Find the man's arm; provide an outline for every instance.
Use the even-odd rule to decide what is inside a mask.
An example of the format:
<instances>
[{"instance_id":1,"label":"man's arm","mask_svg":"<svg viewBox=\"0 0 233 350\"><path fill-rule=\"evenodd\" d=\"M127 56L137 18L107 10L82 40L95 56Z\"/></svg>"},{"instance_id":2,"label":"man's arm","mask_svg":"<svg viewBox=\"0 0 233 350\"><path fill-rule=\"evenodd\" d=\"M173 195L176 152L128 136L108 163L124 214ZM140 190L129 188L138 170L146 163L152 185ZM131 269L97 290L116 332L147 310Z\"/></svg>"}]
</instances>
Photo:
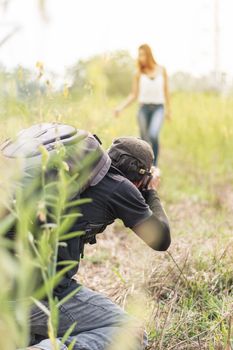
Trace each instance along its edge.
<instances>
[{"instance_id":1,"label":"man's arm","mask_svg":"<svg viewBox=\"0 0 233 350\"><path fill-rule=\"evenodd\" d=\"M160 172L158 168L153 168L153 174L151 179L146 189L142 190L142 194L152 213L152 215L146 220L133 227L133 231L142 239L144 240L146 244L150 246L153 250L163 251L167 250L171 243L170 230L168 219L164 209L160 201L157 191L160 181Z\"/></svg>"},{"instance_id":2,"label":"man's arm","mask_svg":"<svg viewBox=\"0 0 233 350\"><path fill-rule=\"evenodd\" d=\"M152 215L147 219L141 223L132 228L135 233L149 246L154 250L163 251L167 250L170 245L171 241L169 224L167 216L163 208L156 190L151 188L150 189L144 190L143 193L145 200L152 212Z\"/></svg>"},{"instance_id":3,"label":"man's arm","mask_svg":"<svg viewBox=\"0 0 233 350\"><path fill-rule=\"evenodd\" d=\"M139 191L139 189L132 183L129 180L125 179L117 189L109 202L109 209L113 214L114 217L120 219L124 222L125 226L130 228L149 246L154 250L163 251L168 249L171 240L170 235L170 230L167 216L164 210L157 193L157 189L160 179L157 171L154 169L153 177L148 185L146 190Z\"/></svg>"}]
</instances>

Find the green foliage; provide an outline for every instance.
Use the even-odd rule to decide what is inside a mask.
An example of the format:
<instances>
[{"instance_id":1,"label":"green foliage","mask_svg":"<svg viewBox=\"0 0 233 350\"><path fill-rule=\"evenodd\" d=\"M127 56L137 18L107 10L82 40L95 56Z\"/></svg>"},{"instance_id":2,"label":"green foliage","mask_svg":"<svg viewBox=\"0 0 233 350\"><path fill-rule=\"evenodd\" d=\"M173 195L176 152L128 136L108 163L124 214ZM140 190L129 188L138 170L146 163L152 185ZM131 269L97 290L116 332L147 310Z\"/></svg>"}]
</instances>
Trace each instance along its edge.
<instances>
[{"instance_id":1,"label":"green foliage","mask_svg":"<svg viewBox=\"0 0 233 350\"><path fill-rule=\"evenodd\" d=\"M129 92L131 90L132 78L134 71L134 61L127 51L119 51L114 53L106 53L105 55L95 56L85 61L83 60L79 61L76 65L70 72L73 82L71 90L80 96L91 92L95 94L99 92L103 95L105 92L109 97L120 96L126 96Z\"/></svg>"},{"instance_id":2,"label":"green foliage","mask_svg":"<svg viewBox=\"0 0 233 350\"><path fill-rule=\"evenodd\" d=\"M131 56L130 56L128 52L123 51L119 51L112 54L106 60L104 68L104 74L106 75L108 84L107 85L107 94L112 97L119 96L124 96L128 95L131 90L132 80L133 75L136 68L135 63Z\"/></svg>"},{"instance_id":3,"label":"green foliage","mask_svg":"<svg viewBox=\"0 0 233 350\"><path fill-rule=\"evenodd\" d=\"M48 336L56 349L56 339L58 320L58 307L67 300L70 296L58 302L53 295L53 290L66 272L77 265L78 261L66 261L57 272L57 267L58 250L60 245L66 245L67 239L79 236L84 232L73 232L66 234L71 229L74 222L80 216L76 206L89 200L70 200L77 192L77 174L75 177L69 174L69 168L65 162L66 152L65 148L58 143L55 158L50 156L47 150L42 146L40 147L41 157L41 171L32 180L21 181L21 175L24 180L23 174L18 174L20 168L16 167L17 161L13 160L11 164L11 170L14 175L11 182L7 177L2 190L2 198L6 198L1 204L2 220L0 242L0 255L1 259L0 280L2 287L0 293L2 312L0 316L0 324L10 330L12 336L5 339L1 336L0 343L0 348L11 349L23 347L27 345L29 337L28 313L33 301L48 317ZM47 175L52 165L53 168L56 163L57 174L51 183L51 176ZM39 299L46 296L50 309L46 309ZM82 177L87 176L87 168L90 164L91 158L82 169ZM7 233L10 229L15 233L13 239L9 240Z\"/></svg>"},{"instance_id":4,"label":"green foliage","mask_svg":"<svg viewBox=\"0 0 233 350\"><path fill-rule=\"evenodd\" d=\"M200 239L195 241L193 237L186 237L186 244L191 254L181 248L182 243L173 248L173 253L169 255L169 260L164 261L161 267L154 267L153 273L149 272L148 286L152 299L156 298L156 310L152 316L155 319L156 329L151 322L150 337L154 347L161 349L165 348L172 349L190 349L207 348L211 343L214 349L221 344L220 349L225 349L223 345L227 343L229 328L229 323L232 313L232 291L233 286L232 275L233 268L231 256L232 254L232 249L223 257L221 251L222 247L227 244L228 236L224 235L221 240L221 245L218 251L211 250L210 242L215 243L214 238L210 239L202 245ZM183 224L186 228L188 222L184 221ZM217 262L214 253L219 255ZM190 233L188 230L186 236Z\"/></svg>"},{"instance_id":5,"label":"green foliage","mask_svg":"<svg viewBox=\"0 0 233 350\"><path fill-rule=\"evenodd\" d=\"M161 152L160 165L162 172L161 196L171 207L171 211L174 216L175 236L178 241L188 240L188 245L194 254L181 275L175 273L172 260L162 261L160 255L157 264L161 269L159 288L165 289L164 295L160 289L157 324L155 328L152 321L148 325L152 342L157 342L161 349L178 339L182 342L200 333L211 329L213 322L217 328L213 331L209 346L214 349L219 340L226 340L229 306L232 302L229 292L232 282L232 270L231 263L226 257L220 261L212 259L213 255L199 249L206 244L206 239L215 240L218 235L223 240L220 223L210 230L205 223L213 221L212 217L193 219L191 215L193 208L202 205L220 208L221 222L225 220L224 206L227 199L228 191L221 193L221 189L232 184L232 144L233 122L232 117L233 97L213 94L189 93L179 93L172 94L172 123L165 122L161 137ZM63 270L57 275L55 267L58 246L66 243L66 239L81 235L83 232L69 232L73 222L80 214L72 209L82 201L71 201L72 183L76 179L69 176L62 149L60 151L59 178L48 182L45 173L49 162L46 152L41 148L43 156L43 170L41 178L43 191L37 191L38 183L33 184L26 193L19 188L16 207L12 210L10 203L12 192L12 167L1 164L1 180L0 197L1 201L0 250L0 298L1 302L0 325L0 335L11 333L11 337L0 337L0 349L11 350L16 346L25 346L28 338L28 314L32 301L24 303L32 294L37 305L41 297L46 294L49 300L49 314L48 333L53 341L56 336L57 312L58 303L52 298L51 291L65 272L78 263L70 261L61 265ZM36 122L59 121L69 123L97 134L102 139L105 148L110 145L114 137L125 135L138 135L137 115L137 107L133 106L127 110L117 119L113 117L112 109L120 102L119 95L125 95L129 92L133 70L133 65L126 53L117 53L116 56L96 57L86 62L79 62L74 71L74 85L70 88L50 95L50 87L46 85L45 91L34 95L26 101L21 99L16 93L0 94L0 119L5 128L1 128L0 139L13 135L21 128ZM4 234L9 228L16 217L20 219L15 243L11 243L4 238ZM29 219L38 215L45 223L37 236L32 235L34 227ZM158 292L149 283L148 289L155 300ZM184 209L175 206L183 200L185 204L184 216L179 216ZM38 289L37 282L38 273L43 278L43 284ZM116 267L114 271L122 281L126 281ZM146 278L153 282L158 271L152 277L149 271ZM172 276L171 280L162 280L168 271ZM168 312L170 316L168 324L164 323ZM79 180L85 182L85 175L81 174ZM11 300L16 298L18 302L12 306ZM9 254L12 249L16 250L16 255ZM175 276L178 280L174 294ZM184 266L182 258L177 265ZM165 282L161 288L161 280ZM185 213L190 206L190 212ZM172 286L169 294L170 282Z\"/></svg>"}]
</instances>

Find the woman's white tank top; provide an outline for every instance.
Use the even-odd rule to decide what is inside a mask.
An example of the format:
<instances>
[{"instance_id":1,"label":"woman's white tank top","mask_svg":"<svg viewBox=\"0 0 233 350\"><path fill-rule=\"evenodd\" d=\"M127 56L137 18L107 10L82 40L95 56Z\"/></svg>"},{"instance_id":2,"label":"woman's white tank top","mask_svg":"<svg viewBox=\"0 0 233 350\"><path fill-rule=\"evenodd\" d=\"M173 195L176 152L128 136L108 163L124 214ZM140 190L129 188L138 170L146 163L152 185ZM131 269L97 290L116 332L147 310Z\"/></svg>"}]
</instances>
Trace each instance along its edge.
<instances>
[{"instance_id":1,"label":"woman's white tank top","mask_svg":"<svg viewBox=\"0 0 233 350\"><path fill-rule=\"evenodd\" d=\"M138 97L139 103L146 104L164 104L165 100L164 91L164 80L163 69L162 67L158 67L155 78L151 78L146 75L147 74L142 74L140 75L139 86L139 95Z\"/></svg>"}]
</instances>

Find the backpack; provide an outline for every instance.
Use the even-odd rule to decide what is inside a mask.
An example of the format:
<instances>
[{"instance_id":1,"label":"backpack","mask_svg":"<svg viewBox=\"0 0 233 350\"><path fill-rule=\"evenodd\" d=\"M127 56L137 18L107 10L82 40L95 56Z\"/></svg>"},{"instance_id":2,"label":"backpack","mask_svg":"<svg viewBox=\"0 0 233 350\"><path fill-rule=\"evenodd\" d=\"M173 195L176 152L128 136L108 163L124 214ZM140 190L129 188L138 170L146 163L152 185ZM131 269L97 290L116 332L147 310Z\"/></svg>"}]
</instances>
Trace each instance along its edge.
<instances>
[{"instance_id":1,"label":"backpack","mask_svg":"<svg viewBox=\"0 0 233 350\"><path fill-rule=\"evenodd\" d=\"M59 144L64 146L67 152L68 156L66 160L71 174L76 172L77 166L84 158L93 156L94 160L93 162L84 186L81 190L82 191L89 186L93 186L99 183L107 173L111 165L111 159L101 146L101 142L97 136L86 131L77 129L70 125L55 123L40 123L20 131L14 140L10 139L6 140L0 147L0 150L3 156L7 158L19 158L24 160L23 165L23 176L26 177L31 176L39 169L41 169L42 161L42 155L39 149L39 146L43 145L49 153L49 157L54 155Z\"/></svg>"},{"instance_id":2,"label":"backpack","mask_svg":"<svg viewBox=\"0 0 233 350\"><path fill-rule=\"evenodd\" d=\"M34 125L20 131L14 140L8 139L0 145L0 151L5 158L10 159L18 159L23 160L22 165L22 182L25 186L28 181L41 171L42 161L42 155L38 147L43 145L46 149L51 157L56 154L57 146L64 145L67 155L65 160L68 165L70 174L77 172L77 165L82 163L83 160L89 157L93 159L84 183L81 187L77 185L77 191L75 194L76 199L87 187L97 185L104 177L107 173L111 165L111 160L107 152L105 152L101 146L101 142L97 136L86 131L77 129L73 126L59 123L44 123ZM95 235L103 230L102 225L94 230L87 230L86 235L82 237L83 243L90 243L92 244L96 242ZM14 233L9 232L9 237L14 235Z\"/></svg>"}]
</instances>

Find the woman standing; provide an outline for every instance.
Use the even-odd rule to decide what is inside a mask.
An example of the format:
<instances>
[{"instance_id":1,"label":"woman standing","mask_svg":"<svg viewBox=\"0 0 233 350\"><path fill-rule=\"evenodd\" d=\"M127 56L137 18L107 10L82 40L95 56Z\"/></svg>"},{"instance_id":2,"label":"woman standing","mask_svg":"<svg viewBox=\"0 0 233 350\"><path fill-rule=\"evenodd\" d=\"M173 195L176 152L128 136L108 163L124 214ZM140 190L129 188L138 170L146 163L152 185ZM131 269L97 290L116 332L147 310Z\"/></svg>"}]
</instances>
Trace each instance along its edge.
<instances>
[{"instance_id":1,"label":"woman standing","mask_svg":"<svg viewBox=\"0 0 233 350\"><path fill-rule=\"evenodd\" d=\"M139 105L138 119L140 130L141 138L145 140L151 144L154 152L154 162L155 166L157 163L159 148L159 134L163 121L165 115L170 120L170 106L167 74L165 68L159 65L154 58L150 47L146 44L139 46L138 55L138 71L134 78L132 92L122 104L115 109L115 115L118 115L135 100L138 99Z\"/></svg>"}]
</instances>

